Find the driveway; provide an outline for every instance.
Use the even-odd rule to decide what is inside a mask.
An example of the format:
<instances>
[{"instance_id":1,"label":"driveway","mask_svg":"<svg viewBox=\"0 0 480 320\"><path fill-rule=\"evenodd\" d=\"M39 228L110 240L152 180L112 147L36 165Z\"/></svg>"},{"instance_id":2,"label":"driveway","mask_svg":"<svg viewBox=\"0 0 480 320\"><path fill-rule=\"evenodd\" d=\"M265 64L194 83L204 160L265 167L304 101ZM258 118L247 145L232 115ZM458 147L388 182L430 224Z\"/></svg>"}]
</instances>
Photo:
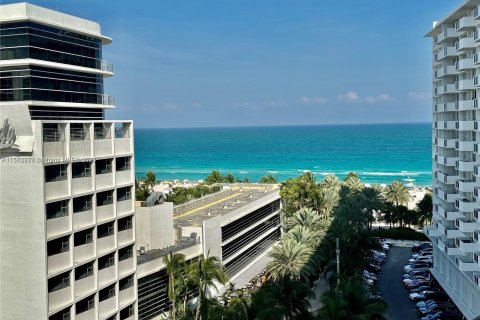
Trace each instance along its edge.
<instances>
[{"instance_id":1,"label":"driveway","mask_svg":"<svg viewBox=\"0 0 480 320\"><path fill-rule=\"evenodd\" d=\"M402 282L403 268L410 258L412 253L411 248L403 247L397 247L393 246L389 251L384 265L381 272L379 282L379 286L382 296L387 304L387 311L385 315L388 320L411 320L420 319L414 303L408 297L409 292L404 288Z\"/></svg>"}]
</instances>

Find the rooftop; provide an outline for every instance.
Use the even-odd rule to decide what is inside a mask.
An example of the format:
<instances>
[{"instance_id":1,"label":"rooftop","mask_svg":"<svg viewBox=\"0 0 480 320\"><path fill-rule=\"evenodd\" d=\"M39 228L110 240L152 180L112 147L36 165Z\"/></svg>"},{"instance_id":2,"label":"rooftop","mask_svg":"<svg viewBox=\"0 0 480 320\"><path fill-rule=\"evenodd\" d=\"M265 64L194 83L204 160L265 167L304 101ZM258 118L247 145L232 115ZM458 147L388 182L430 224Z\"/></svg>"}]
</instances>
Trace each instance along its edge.
<instances>
[{"instance_id":1,"label":"rooftop","mask_svg":"<svg viewBox=\"0 0 480 320\"><path fill-rule=\"evenodd\" d=\"M112 42L111 38L102 35L99 24L95 22L39 6L24 2L0 5L0 22L9 22L30 21L42 24L76 32L97 38L101 40L103 44L108 44Z\"/></svg>"},{"instance_id":2,"label":"rooftop","mask_svg":"<svg viewBox=\"0 0 480 320\"><path fill-rule=\"evenodd\" d=\"M201 226L203 221L219 215L226 214L264 197L275 193L279 191L279 186L277 185L233 184L223 191L218 193L216 197L210 197L211 201L209 202L202 201L202 198L198 199L198 205L195 205L195 201L192 201L188 210L182 212L174 215L174 223L178 226Z\"/></svg>"},{"instance_id":3,"label":"rooftop","mask_svg":"<svg viewBox=\"0 0 480 320\"><path fill-rule=\"evenodd\" d=\"M447 23L452 23L466 15L465 14L464 10L469 10L473 9L480 4L480 0L465 0L453 10L445 17L442 20L434 22L432 30L425 35L428 37L432 37L441 32L440 25Z\"/></svg>"}]
</instances>

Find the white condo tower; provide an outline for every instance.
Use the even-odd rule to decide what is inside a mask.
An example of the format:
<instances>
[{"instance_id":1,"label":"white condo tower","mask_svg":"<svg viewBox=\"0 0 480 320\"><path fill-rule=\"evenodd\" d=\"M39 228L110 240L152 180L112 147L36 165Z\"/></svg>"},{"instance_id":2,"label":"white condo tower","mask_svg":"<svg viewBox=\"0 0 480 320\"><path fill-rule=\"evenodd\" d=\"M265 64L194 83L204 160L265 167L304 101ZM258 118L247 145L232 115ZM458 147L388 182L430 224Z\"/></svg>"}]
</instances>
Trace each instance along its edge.
<instances>
[{"instance_id":1,"label":"white condo tower","mask_svg":"<svg viewBox=\"0 0 480 320\"><path fill-rule=\"evenodd\" d=\"M464 2L444 19L439 22L435 22L433 28L427 35L433 39L433 156L433 224L426 227L425 232L434 243L434 264L432 270L434 276L459 308L468 320L480 317L480 148L479 113L480 80L480 0Z\"/></svg>"},{"instance_id":2,"label":"white condo tower","mask_svg":"<svg viewBox=\"0 0 480 320\"><path fill-rule=\"evenodd\" d=\"M131 121L108 121L104 119L104 111L113 107L113 98L103 93L103 78L113 76L112 66L102 59L102 46L110 43L111 39L102 35L97 23L26 3L0 5L0 160L0 319L4 320L131 319L137 319L136 260L135 249L133 127Z\"/></svg>"}]
</instances>

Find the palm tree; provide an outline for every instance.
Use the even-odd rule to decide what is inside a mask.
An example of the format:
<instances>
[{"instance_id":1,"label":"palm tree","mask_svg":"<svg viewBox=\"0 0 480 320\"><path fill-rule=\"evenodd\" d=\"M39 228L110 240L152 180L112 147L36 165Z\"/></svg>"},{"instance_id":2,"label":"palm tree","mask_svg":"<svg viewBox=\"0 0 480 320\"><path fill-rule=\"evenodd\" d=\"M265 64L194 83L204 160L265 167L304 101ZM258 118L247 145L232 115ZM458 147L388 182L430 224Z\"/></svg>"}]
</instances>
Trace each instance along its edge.
<instances>
[{"instance_id":1,"label":"palm tree","mask_svg":"<svg viewBox=\"0 0 480 320\"><path fill-rule=\"evenodd\" d=\"M327 175L324 179L324 181L320 184L323 186L327 188L327 189L331 189L337 191L337 192L339 191L341 186L341 182L336 175Z\"/></svg>"},{"instance_id":2,"label":"palm tree","mask_svg":"<svg viewBox=\"0 0 480 320\"><path fill-rule=\"evenodd\" d=\"M230 173L228 174L223 178L224 182L229 183L235 183L236 180L234 175Z\"/></svg>"},{"instance_id":3,"label":"palm tree","mask_svg":"<svg viewBox=\"0 0 480 320\"><path fill-rule=\"evenodd\" d=\"M266 175L268 176L263 176L259 179L259 183L270 184L275 184L277 183L277 179L271 175Z\"/></svg>"},{"instance_id":4,"label":"palm tree","mask_svg":"<svg viewBox=\"0 0 480 320\"><path fill-rule=\"evenodd\" d=\"M431 223L432 219L432 214L433 208L432 197L431 193L426 193L423 199L418 202L417 206L417 210L419 214L419 221L420 225L428 224Z\"/></svg>"},{"instance_id":5,"label":"palm tree","mask_svg":"<svg viewBox=\"0 0 480 320\"><path fill-rule=\"evenodd\" d=\"M150 170L148 172L147 170L144 181L146 186L151 188L152 190L156 183L156 176L154 172Z\"/></svg>"},{"instance_id":6,"label":"palm tree","mask_svg":"<svg viewBox=\"0 0 480 320\"><path fill-rule=\"evenodd\" d=\"M321 297L321 301L323 306L320 310L317 319L320 320L342 320L347 319L348 315L347 311L345 310L348 305L347 301L344 298L340 292L334 289L330 289L324 293Z\"/></svg>"},{"instance_id":7,"label":"palm tree","mask_svg":"<svg viewBox=\"0 0 480 320\"><path fill-rule=\"evenodd\" d=\"M170 316L173 320L177 319L176 318L176 302L177 298L176 283L176 275L181 272L185 263L185 255L177 253L173 255L171 251L170 253L162 258L164 264L165 264L168 275L169 276L167 289L168 297L171 303Z\"/></svg>"},{"instance_id":8,"label":"palm tree","mask_svg":"<svg viewBox=\"0 0 480 320\"><path fill-rule=\"evenodd\" d=\"M215 284L215 282L222 284L226 284L228 280L228 275L225 268L221 263L217 257L210 257L208 251L207 256L201 255L195 263L190 271L190 275L199 291L199 297L195 316L195 320L201 319L206 320L208 319L208 308L202 308L202 305L207 296L208 289L211 288L218 290Z\"/></svg>"},{"instance_id":9,"label":"palm tree","mask_svg":"<svg viewBox=\"0 0 480 320\"><path fill-rule=\"evenodd\" d=\"M349 193L358 193L362 191L364 187L364 186L360 179L355 175L350 175L349 173L349 175L345 180L344 184L347 188L348 186Z\"/></svg>"},{"instance_id":10,"label":"palm tree","mask_svg":"<svg viewBox=\"0 0 480 320\"><path fill-rule=\"evenodd\" d=\"M270 274L270 277L274 280L281 278L286 278L294 280L309 276L313 273L313 266L309 263L314 252L313 248L303 243L299 243L289 238L284 238L281 242L272 248L268 255L274 259L267 265L267 270Z\"/></svg>"},{"instance_id":11,"label":"palm tree","mask_svg":"<svg viewBox=\"0 0 480 320\"><path fill-rule=\"evenodd\" d=\"M220 172L216 170L215 170L210 173L210 174L205 180L205 182L210 184L217 183L222 183L224 179Z\"/></svg>"},{"instance_id":12,"label":"palm tree","mask_svg":"<svg viewBox=\"0 0 480 320\"><path fill-rule=\"evenodd\" d=\"M320 234L305 226L297 225L288 231L285 235L285 239L290 239L295 242L305 244L310 247L315 248L321 240L323 235Z\"/></svg>"},{"instance_id":13,"label":"palm tree","mask_svg":"<svg viewBox=\"0 0 480 320\"><path fill-rule=\"evenodd\" d=\"M287 218L285 224L285 228L288 230L296 226L302 226L306 228L310 229L316 232L326 232L328 228L328 223L322 219L320 215L319 215L314 211L310 208L301 208L294 213L291 217Z\"/></svg>"},{"instance_id":14,"label":"palm tree","mask_svg":"<svg viewBox=\"0 0 480 320\"><path fill-rule=\"evenodd\" d=\"M390 202L398 206L399 205L407 205L411 198L409 191L405 186L404 184L399 181L393 181L390 185L386 187L384 197L387 202Z\"/></svg>"}]
</instances>

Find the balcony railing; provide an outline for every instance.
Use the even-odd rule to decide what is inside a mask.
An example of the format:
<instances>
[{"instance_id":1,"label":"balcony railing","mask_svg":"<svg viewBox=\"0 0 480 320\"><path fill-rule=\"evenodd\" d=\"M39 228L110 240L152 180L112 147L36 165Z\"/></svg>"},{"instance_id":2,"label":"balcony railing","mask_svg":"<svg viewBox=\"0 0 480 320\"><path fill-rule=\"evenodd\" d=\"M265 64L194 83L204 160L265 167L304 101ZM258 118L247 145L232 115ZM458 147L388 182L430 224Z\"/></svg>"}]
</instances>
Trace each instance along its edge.
<instances>
[{"instance_id":1,"label":"balcony railing","mask_svg":"<svg viewBox=\"0 0 480 320\"><path fill-rule=\"evenodd\" d=\"M101 60L100 63L100 69L103 71L105 71L113 73L113 64L110 62L106 60Z\"/></svg>"}]
</instances>

